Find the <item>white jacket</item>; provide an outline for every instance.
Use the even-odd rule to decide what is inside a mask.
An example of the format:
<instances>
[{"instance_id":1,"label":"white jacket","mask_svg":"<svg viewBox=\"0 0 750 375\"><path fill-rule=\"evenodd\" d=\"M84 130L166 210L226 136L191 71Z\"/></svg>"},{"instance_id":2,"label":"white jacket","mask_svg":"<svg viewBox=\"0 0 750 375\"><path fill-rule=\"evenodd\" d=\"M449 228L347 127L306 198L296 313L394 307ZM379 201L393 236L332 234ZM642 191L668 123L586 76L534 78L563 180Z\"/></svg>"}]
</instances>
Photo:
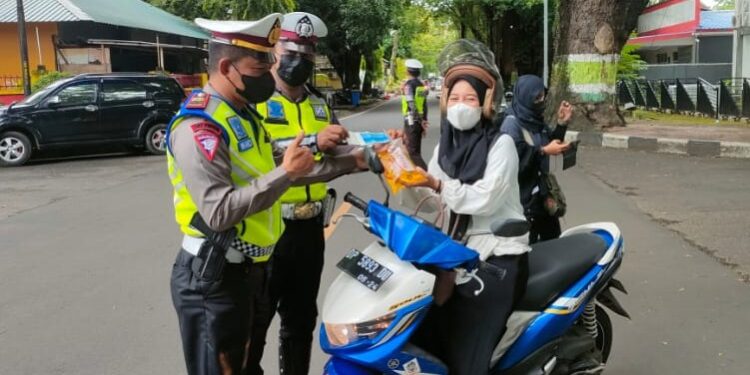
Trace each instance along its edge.
<instances>
[{"instance_id":1,"label":"white jacket","mask_svg":"<svg viewBox=\"0 0 750 375\"><path fill-rule=\"evenodd\" d=\"M483 178L471 184L463 184L458 180L450 178L439 166L439 144L435 149L428 167L428 172L443 182L440 197L447 208L459 214L472 215L472 220L467 232L468 238L466 246L478 252L482 261L491 256L516 255L530 251L528 244L528 235L509 238L496 237L490 233L490 225L496 221L506 219L525 219L520 199L518 179L518 156L513 139L507 135L501 135L497 140L487 156L487 165ZM426 188L404 189L402 196L402 204L409 207L415 207L420 200L429 195L435 195L433 190ZM424 204L435 210L437 206L433 198Z\"/></svg>"}]
</instances>

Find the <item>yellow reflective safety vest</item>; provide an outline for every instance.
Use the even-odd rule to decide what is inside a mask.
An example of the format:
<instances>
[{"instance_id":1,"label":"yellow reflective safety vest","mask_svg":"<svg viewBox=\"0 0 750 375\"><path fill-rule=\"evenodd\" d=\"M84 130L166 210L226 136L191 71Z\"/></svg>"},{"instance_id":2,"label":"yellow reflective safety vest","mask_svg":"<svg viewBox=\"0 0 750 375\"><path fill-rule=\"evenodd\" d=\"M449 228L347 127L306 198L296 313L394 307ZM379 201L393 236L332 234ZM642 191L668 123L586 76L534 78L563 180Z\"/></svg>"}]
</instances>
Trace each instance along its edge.
<instances>
[{"instance_id":1,"label":"yellow reflective safety vest","mask_svg":"<svg viewBox=\"0 0 750 375\"><path fill-rule=\"evenodd\" d=\"M252 113L252 118L243 117L229 104L220 98L197 91L185 102L168 127L168 132L174 131L187 117L199 117L219 126L222 130L222 139L229 146L231 167L231 178L236 187L240 188L276 168L271 141L262 126L260 116ZM248 217L236 225L238 236L242 241L261 247L268 247L276 244L284 229L280 204L278 200L273 206ZM186 186L180 169L170 151L167 155L169 176L174 188L174 196L175 218L182 232L192 237L205 237L190 226L191 219L198 210ZM189 108L196 95L202 95L205 102L202 108ZM254 262L266 262L271 255L252 258Z\"/></svg>"},{"instance_id":2,"label":"yellow reflective safety vest","mask_svg":"<svg viewBox=\"0 0 750 375\"><path fill-rule=\"evenodd\" d=\"M414 99L414 103L418 114L423 117L425 112L424 110L428 92L425 86L421 85L422 86L418 86L413 94ZM409 110L407 96L402 94L402 113L404 116L408 115Z\"/></svg>"},{"instance_id":3,"label":"yellow reflective safety vest","mask_svg":"<svg viewBox=\"0 0 750 375\"><path fill-rule=\"evenodd\" d=\"M295 138L302 129L306 136L314 136L329 124L332 116L329 108L324 100L312 94L308 94L303 101L296 103L289 100L277 91L267 102L257 104L256 109L264 118L264 126L274 140L281 145ZM282 203L297 203L321 201L326 197L328 188L325 183L316 183L307 186L291 187L280 199ZM322 153L316 153L316 160L322 159Z\"/></svg>"}]
</instances>

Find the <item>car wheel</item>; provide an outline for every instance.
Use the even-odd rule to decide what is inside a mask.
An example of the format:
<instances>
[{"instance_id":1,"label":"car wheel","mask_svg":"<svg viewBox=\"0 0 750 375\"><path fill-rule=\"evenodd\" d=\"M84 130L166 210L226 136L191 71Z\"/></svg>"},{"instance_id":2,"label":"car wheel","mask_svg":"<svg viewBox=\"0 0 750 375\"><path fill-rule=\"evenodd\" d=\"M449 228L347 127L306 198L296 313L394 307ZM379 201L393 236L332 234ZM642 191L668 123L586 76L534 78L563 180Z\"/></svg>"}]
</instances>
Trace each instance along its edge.
<instances>
[{"instance_id":1,"label":"car wheel","mask_svg":"<svg viewBox=\"0 0 750 375\"><path fill-rule=\"evenodd\" d=\"M145 147L148 152L155 155L161 155L165 154L167 148L166 143L166 124L160 123L161 124L156 124L150 127L145 137Z\"/></svg>"},{"instance_id":2,"label":"car wheel","mask_svg":"<svg viewBox=\"0 0 750 375\"><path fill-rule=\"evenodd\" d=\"M25 164L31 156L32 152L32 147L31 142L27 136L21 133L10 131L0 135L0 166L19 166Z\"/></svg>"}]
</instances>

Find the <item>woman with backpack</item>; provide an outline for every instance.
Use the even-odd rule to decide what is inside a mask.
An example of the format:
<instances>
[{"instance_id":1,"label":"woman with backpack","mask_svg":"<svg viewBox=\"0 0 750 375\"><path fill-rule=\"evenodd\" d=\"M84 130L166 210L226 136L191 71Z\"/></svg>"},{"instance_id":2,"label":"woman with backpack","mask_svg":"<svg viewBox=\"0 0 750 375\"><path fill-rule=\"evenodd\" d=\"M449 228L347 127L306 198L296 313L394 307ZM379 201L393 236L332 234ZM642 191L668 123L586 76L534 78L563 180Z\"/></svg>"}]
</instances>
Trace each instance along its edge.
<instances>
[{"instance_id":1,"label":"woman with backpack","mask_svg":"<svg viewBox=\"0 0 750 375\"><path fill-rule=\"evenodd\" d=\"M513 92L513 100L507 112L501 128L502 132L511 136L515 143L519 159L519 179L521 202L524 208L524 214L531 223L530 244L557 238L562 234L559 219L565 212L560 206L559 188L554 177L549 174L549 156L561 154L570 148L570 144L564 142L567 124L572 116L573 107L566 101L561 102L557 115L557 125L553 131L543 120L547 102L546 89L541 78L533 75L523 75L518 79Z\"/></svg>"}]
</instances>

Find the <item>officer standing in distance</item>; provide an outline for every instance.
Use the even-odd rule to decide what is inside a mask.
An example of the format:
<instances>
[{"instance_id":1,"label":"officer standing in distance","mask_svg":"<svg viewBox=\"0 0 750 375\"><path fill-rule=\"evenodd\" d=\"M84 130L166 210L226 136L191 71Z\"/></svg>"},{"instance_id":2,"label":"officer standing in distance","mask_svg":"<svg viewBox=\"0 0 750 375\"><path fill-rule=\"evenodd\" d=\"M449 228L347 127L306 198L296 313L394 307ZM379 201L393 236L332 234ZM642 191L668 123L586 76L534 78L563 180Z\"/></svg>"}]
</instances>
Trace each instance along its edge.
<instances>
[{"instance_id":1,"label":"officer standing in distance","mask_svg":"<svg viewBox=\"0 0 750 375\"><path fill-rule=\"evenodd\" d=\"M418 166L426 170L427 166L421 155L421 147L422 139L428 126L427 115L427 107L426 102L428 94L428 90L424 82L419 78L423 67L422 63L415 59L408 59L405 63L409 78L402 86L402 113L404 116L404 132L406 139L406 144L409 155L413 162Z\"/></svg>"}]
</instances>

